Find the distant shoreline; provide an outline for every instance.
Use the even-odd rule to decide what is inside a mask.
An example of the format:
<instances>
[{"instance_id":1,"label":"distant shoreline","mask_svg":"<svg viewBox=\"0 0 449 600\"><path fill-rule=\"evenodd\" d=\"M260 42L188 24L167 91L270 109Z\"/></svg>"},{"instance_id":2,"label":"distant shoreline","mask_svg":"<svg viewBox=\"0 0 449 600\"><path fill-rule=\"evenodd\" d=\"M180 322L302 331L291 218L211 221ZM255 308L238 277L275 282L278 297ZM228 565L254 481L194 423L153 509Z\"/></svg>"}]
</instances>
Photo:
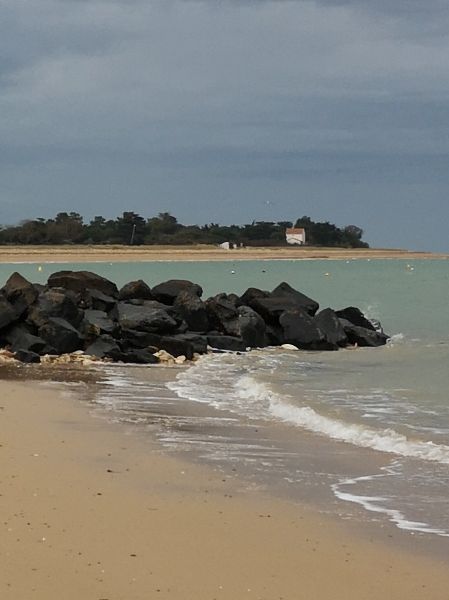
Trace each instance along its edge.
<instances>
[{"instance_id":1,"label":"distant shoreline","mask_svg":"<svg viewBox=\"0 0 449 600\"><path fill-rule=\"evenodd\" d=\"M225 250L212 245L180 246L133 246L111 245L84 245L32 246L25 245L21 246L0 246L0 263L27 263L54 262L58 263L85 262L128 262L159 261L229 261L252 260L325 260L382 259L449 259L449 254L411 251L400 249L350 249L322 247L249 247L232 250Z\"/></svg>"}]
</instances>

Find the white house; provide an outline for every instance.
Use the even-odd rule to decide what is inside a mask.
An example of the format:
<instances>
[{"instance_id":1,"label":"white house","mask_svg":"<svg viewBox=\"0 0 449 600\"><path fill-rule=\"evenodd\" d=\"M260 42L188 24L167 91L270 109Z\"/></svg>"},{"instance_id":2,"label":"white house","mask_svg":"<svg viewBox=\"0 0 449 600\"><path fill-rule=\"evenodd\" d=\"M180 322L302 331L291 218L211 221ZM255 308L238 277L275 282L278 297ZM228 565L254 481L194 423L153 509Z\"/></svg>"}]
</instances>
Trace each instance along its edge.
<instances>
[{"instance_id":1,"label":"white house","mask_svg":"<svg viewBox=\"0 0 449 600\"><path fill-rule=\"evenodd\" d=\"M288 244L297 245L301 245L305 244L306 239L305 228L286 228L286 240Z\"/></svg>"}]
</instances>

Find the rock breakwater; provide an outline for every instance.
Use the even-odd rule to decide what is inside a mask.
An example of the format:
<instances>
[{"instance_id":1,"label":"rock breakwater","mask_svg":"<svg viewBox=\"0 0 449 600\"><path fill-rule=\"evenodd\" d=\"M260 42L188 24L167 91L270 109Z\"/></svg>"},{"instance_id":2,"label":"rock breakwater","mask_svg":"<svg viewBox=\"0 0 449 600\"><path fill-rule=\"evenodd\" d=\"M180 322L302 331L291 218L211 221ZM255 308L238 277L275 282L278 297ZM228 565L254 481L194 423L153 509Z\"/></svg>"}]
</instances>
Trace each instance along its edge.
<instances>
[{"instance_id":1,"label":"rock breakwater","mask_svg":"<svg viewBox=\"0 0 449 600\"><path fill-rule=\"evenodd\" d=\"M105 360L144 364L156 363L170 355L181 362L210 351L246 351L252 348L289 344L303 350L335 350L350 346L382 346L389 338L378 324L373 324L357 307L347 307L341 310L326 308L320 311L317 302L283 282L270 292L250 287L241 295L220 293L203 301L201 285L185 280L170 280L151 287L141 280L128 283L119 290L114 283L94 273L86 271L60 271L50 276L46 285L34 284L15 272L0 290L0 346L21 362L40 362L45 357L77 353Z\"/></svg>"}]
</instances>

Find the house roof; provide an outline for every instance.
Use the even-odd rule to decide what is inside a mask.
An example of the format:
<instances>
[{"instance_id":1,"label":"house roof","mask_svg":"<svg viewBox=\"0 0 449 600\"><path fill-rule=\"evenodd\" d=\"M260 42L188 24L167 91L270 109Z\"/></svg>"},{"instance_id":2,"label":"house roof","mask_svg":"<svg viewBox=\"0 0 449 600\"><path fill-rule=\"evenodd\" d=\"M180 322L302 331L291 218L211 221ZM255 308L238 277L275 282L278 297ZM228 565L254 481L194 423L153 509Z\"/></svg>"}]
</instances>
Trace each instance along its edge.
<instances>
[{"instance_id":1,"label":"house roof","mask_svg":"<svg viewBox=\"0 0 449 600\"><path fill-rule=\"evenodd\" d=\"M305 229L303 228L286 228L286 234L303 234L305 233Z\"/></svg>"}]
</instances>

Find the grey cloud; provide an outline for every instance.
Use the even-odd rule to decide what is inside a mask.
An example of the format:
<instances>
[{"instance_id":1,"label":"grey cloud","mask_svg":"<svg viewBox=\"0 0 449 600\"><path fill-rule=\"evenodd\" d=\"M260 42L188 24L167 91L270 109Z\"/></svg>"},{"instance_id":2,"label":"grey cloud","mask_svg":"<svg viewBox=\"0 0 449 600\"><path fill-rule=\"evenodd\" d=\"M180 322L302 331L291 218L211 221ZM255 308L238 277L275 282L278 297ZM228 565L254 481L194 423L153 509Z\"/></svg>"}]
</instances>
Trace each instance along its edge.
<instances>
[{"instance_id":1,"label":"grey cloud","mask_svg":"<svg viewBox=\"0 0 449 600\"><path fill-rule=\"evenodd\" d=\"M258 2L169 0L162 1L124 0L17 0L6 5L0 23L0 207L4 210L0 222L34 210L71 209L76 201L89 212L94 194L99 211L119 210L125 198L138 209L147 206L148 189L159 198L147 210L166 207L178 213L225 216L224 198L233 198L232 220L239 220L262 209L258 198L269 200L285 196L285 212L293 211L293 199L300 190L314 198L308 207L331 220L345 202L344 194L351 188L349 207L357 207L355 185L371 200L377 189L380 207L388 186L403 197L410 192L411 183L427 185L436 199L448 183L442 166L449 152L449 77L447 61L449 42L442 33L447 3L431 0L427 3L396 1L262 1Z\"/></svg>"}]
</instances>

